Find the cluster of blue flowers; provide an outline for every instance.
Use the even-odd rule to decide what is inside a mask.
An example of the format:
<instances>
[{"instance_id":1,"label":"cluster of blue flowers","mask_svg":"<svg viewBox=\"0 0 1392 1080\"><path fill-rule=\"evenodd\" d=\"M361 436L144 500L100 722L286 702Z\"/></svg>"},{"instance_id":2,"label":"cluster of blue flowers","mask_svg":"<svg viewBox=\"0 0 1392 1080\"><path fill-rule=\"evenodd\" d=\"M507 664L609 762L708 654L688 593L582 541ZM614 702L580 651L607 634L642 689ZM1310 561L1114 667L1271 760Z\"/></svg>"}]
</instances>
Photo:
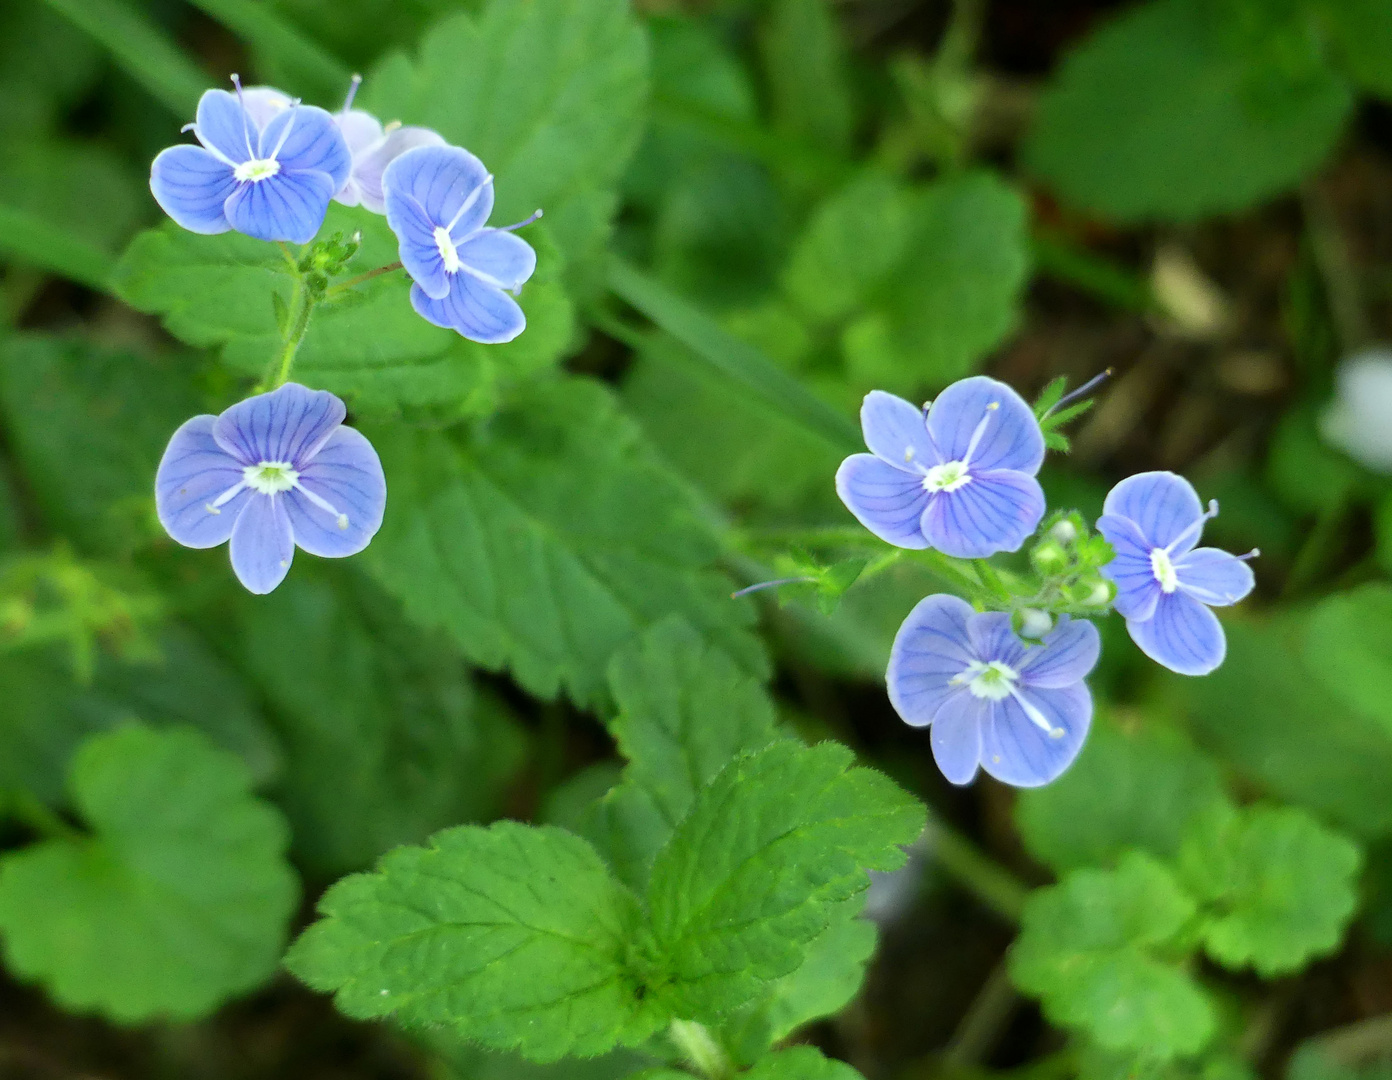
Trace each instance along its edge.
<instances>
[{"instance_id":1,"label":"cluster of blue flowers","mask_svg":"<svg viewBox=\"0 0 1392 1080\"><path fill-rule=\"evenodd\" d=\"M1081 749L1094 709L1085 680L1100 656L1099 635L1090 621L1061 614L1056 623L1042 612L978 611L957 596L933 594L916 605L897 633L886 675L890 700L909 725L930 728L934 757L946 777L956 785L970 782L981 768L1005 783L1025 787L1047 784L1069 767ZM932 548L955 558L978 559L1018 550L1039 526L1045 511L1044 495L1036 478L1046 450L1042 429L1033 411L1009 386L980 375L953 384L925 409L878 390L866 396L860 418L869 454L851 455L837 471L836 489L849 511L876 536L901 548ZM1149 472L1126 478L1111 491L1097 526L1114 551L1100 572L1116 586L1113 603L1138 646L1153 660L1180 674L1203 675L1220 665L1227 649L1222 627L1210 608L1236 603L1250 592L1255 580L1246 558L1197 545L1205 521L1218 512L1216 502L1205 512L1192 485L1172 472ZM1027 642L1014 630L1017 613L1041 625L1037 642ZM1110 597L1103 594L1097 607L1101 615Z\"/></svg>"}]
</instances>

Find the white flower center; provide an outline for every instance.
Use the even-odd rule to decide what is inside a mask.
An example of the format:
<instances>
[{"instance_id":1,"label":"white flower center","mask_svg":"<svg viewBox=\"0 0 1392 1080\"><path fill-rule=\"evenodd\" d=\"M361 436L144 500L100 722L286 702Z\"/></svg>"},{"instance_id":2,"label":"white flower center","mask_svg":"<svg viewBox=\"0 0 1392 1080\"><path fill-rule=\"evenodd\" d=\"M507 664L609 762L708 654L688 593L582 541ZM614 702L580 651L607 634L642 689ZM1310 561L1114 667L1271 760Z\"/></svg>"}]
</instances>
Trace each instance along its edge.
<instances>
[{"instance_id":1,"label":"white flower center","mask_svg":"<svg viewBox=\"0 0 1392 1080\"><path fill-rule=\"evenodd\" d=\"M1153 548L1150 555L1153 574L1166 594L1175 592L1179 584L1176 570L1167 550L1163 548Z\"/></svg>"},{"instance_id":2,"label":"white flower center","mask_svg":"<svg viewBox=\"0 0 1392 1080\"><path fill-rule=\"evenodd\" d=\"M280 163L274 157L265 159L253 159L234 166L234 178L240 182L258 182L277 175L280 170Z\"/></svg>"},{"instance_id":3,"label":"white flower center","mask_svg":"<svg viewBox=\"0 0 1392 1080\"><path fill-rule=\"evenodd\" d=\"M999 701L1011 696L1019 676L1016 671L1000 661L985 662L973 661L954 681L965 682L972 695L980 699Z\"/></svg>"},{"instance_id":4,"label":"white flower center","mask_svg":"<svg viewBox=\"0 0 1392 1080\"><path fill-rule=\"evenodd\" d=\"M244 467L243 472L246 486L257 492L268 495L289 490L296 487L299 475L289 462L279 462L263 461L258 464Z\"/></svg>"},{"instance_id":5,"label":"white flower center","mask_svg":"<svg viewBox=\"0 0 1392 1080\"><path fill-rule=\"evenodd\" d=\"M956 491L971 481L966 461L953 461L931 467L925 472L922 485L925 490L931 492L945 491L950 492Z\"/></svg>"},{"instance_id":6,"label":"white flower center","mask_svg":"<svg viewBox=\"0 0 1392 1080\"><path fill-rule=\"evenodd\" d=\"M447 228L443 226L436 226L433 231L433 236L443 261L445 271L450 274L458 273L461 268L461 264L456 247Z\"/></svg>"}]
</instances>

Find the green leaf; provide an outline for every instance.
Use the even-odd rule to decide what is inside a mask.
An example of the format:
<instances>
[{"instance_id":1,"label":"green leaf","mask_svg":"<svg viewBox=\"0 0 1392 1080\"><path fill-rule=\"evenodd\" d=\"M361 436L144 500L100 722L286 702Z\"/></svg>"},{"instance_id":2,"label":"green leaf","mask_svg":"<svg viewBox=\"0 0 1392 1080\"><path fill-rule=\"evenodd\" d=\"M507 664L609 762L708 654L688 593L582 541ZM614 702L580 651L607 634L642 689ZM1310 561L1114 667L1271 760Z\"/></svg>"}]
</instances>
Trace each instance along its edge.
<instances>
[{"instance_id":1,"label":"green leaf","mask_svg":"<svg viewBox=\"0 0 1392 1080\"><path fill-rule=\"evenodd\" d=\"M844 48L829 0L776 0L771 7L761 40L775 129L832 153L844 154L849 148L854 119L853 105L847 84Z\"/></svg>"},{"instance_id":2,"label":"green leaf","mask_svg":"<svg viewBox=\"0 0 1392 1080\"><path fill-rule=\"evenodd\" d=\"M277 713L287 755L281 799L295 827L297 854L325 877L368 866L377 855L400 843L419 843L445 825L495 816L501 789L521 762L521 736L500 704L475 688L461 659L447 644L405 622L396 605L350 570L303 567L269 597L246 598L241 605L241 641L249 668Z\"/></svg>"},{"instance_id":3,"label":"green leaf","mask_svg":"<svg viewBox=\"0 0 1392 1080\"><path fill-rule=\"evenodd\" d=\"M730 763L701 793L672 838L655 859L648 896L655 937L674 982L662 992L674 1014L706 1019L746 1004L763 993L767 981L790 973L804 961L808 944L826 930L835 907L868 887L867 869L890 870L904 863L901 845L911 842L924 827L924 808L878 772L853 767L849 750L831 742L810 748L782 741Z\"/></svg>"},{"instance_id":4,"label":"green leaf","mask_svg":"<svg viewBox=\"0 0 1392 1080\"><path fill-rule=\"evenodd\" d=\"M647 990L642 917L637 900L614 879L593 849L583 840L557 829L500 822L490 827L464 826L438 833L427 847L399 847L384 857L374 873L349 876L330 888L318 906L323 917L292 946L285 964L313 988L334 992L339 1009L360 1020L390 1016L408 1027L444 1027L494 1049L516 1049L533 1060L553 1060L564 1055L591 1056L621 1045L633 1045L655 1032L666 1019Z\"/></svg>"},{"instance_id":5,"label":"green leaf","mask_svg":"<svg viewBox=\"0 0 1392 1080\"><path fill-rule=\"evenodd\" d=\"M1055 1023L1084 1030L1105 1049L1142 1051L1159 1060L1199 1052L1214 1034L1216 1019L1213 1005L1201 987L1179 967L1155 955L1157 949L1172 942L1194 916L1197 908L1165 867L1142 853L1125 854L1114 870L1075 870L1058 885L1034 891L1026 904L1020 934L1011 953L1010 972L1019 989L1041 998L1046 1016Z\"/></svg>"},{"instance_id":6,"label":"green leaf","mask_svg":"<svg viewBox=\"0 0 1392 1080\"><path fill-rule=\"evenodd\" d=\"M266 81L331 108L347 90L351 73L348 67L311 38L305 36L292 24L278 16L268 5L250 0L192 0L194 5L229 29L240 39L252 47L260 75Z\"/></svg>"},{"instance_id":7,"label":"green leaf","mask_svg":"<svg viewBox=\"0 0 1392 1080\"><path fill-rule=\"evenodd\" d=\"M844 1062L825 1058L817 1048L809 1046L799 1046L767 1055L759 1060L751 1069L740 1075L746 1080L861 1080L861 1074Z\"/></svg>"},{"instance_id":8,"label":"green leaf","mask_svg":"<svg viewBox=\"0 0 1392 1080\"><path fill-rule=\"evenodd\" d=\"M1025 147L1025 163L1074 205L1120 220L1192 220L1206 215L1238 211L1291 188L1317 168L1332 149L1352 108L1353 97L1346 83L1325 65L1319 40L1303 20L1266 19L1259 35L1224 32L1221 12L1199 0L1153 0L1126 10L1068 55L1041 103L1036 125Z\"/></svg>"},{"instance_id":9,"label":"green leaf","mask_svg":"<svg viewBox=\"0 0 1392 1080\"><path fill-rule=\"evenodd\" d=\"M274 973L297 895L295 875L283 858L289 832L278 813L250 793L250 777L239 761L190 730L155 731L133 725L87 741L73 760L70 785L75 803L93 835L49 840L0 858L0 924L8 967L26 979L41 981L61 1006L74 1011L96 1011L122 1023L199 1018L227 999L256 987Z\"/></svg>"},{"instance_id":10,"label":"green leaf","mask_svg":"<svg viewBox=\"0 0 1392 1080\"><path fill-rule=\"evenodd\" d=\"M1052 785L1020 792L1015 812L1022 839L1030 853L1060 873L1080 867L1113 864L1127 849L1137 848L1165 859L1177 853L1189 822L1208 811L1228 804L1216 766L1182 737L1168 729L1149 727L1129 732L1104 721L1095 725L1076 764Z\"/></svg>"},{"instance_id":11,"label":"green leaf","mask_svg":"<svg viewBox=\"0 0 1392 1080\"><path fill-rule=\"evenodd\" d=\"M394 485L384 527L365 555L376 575L420 624L445 627L473 662L492 669L507 667L530 693L549 698L564 690L579 704L605 700L604 673L613 654L638 632L669 614L679 613L750 671L765 671L762 649L749 631L751 606L729 600L730 582L712 566L720 550L709 524L687 490L656 458L601 384L583 378L538 384L474 435L413 430L399 425L370 433Z\"/></svg>"},{"instance_id":12,"label":"green leaf","mask_svg":"<svg viewBox=\"0 0 1392 1080\"><path fill-rule=\"evenodd\" d=\"M1311 614L1305 634L1304 656L1309 669L1328 692L1354 709L1379 722L1392 734L1392 587L1375 582L1349 592L1326 597Z\"/></svg>"},{"instance_id":13,"label":"green leaf","mask_svg":"<svg viewBox=\"0 0 1392 1080\"><path fill-rule=\"evenodd\" d=\"M1322 19L1335 48L1336 58L1349 77L1363 89L1384 99L1392 99L1392 10L1381 0L1314 0L1314 6Z\"/></svg>"},{"instance_id":14,"label":"green leaf","mask_svg":"<svg viewBox=\"0 0 1392 1080\"><path fill-rule=\"evenodd\" d=\"M1214 815L1192 827L1179 860L1185 882L1210 910L1201 932L1206 950L1213 959L1229 968L1251 967L1267 978L1299 970L1312 958L1335 951L1357 904L1357 877L1362 861L1357 845L1321 825L1305 811L1291 807L1260 806Z\"/></svg>"}]
</instances>

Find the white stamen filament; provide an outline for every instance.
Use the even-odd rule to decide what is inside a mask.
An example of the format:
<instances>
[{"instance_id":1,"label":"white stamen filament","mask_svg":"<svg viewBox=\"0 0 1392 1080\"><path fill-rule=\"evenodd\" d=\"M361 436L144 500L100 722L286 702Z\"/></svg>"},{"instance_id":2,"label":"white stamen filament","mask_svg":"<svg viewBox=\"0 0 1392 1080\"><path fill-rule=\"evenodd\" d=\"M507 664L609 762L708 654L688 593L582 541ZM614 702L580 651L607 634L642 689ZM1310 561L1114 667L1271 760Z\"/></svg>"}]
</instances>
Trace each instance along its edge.
<instances>
[{"instance_id":1,"label":"white stamen filament","mask_svg":"<svg viewBox=\"0 0 1392 1080\"><path fill-rule=\"evenodd\" d=\"M1208 510L1192 523L1164 549L1167 556L1173 553L1175 548L1197 538L1201 531L1206 521L1217 516L1219 511L1217 499L1210 501Z\"/></svg>"},{"instance_id":2,"label":"white stamen filament","mask_svg":"<svg viewBox=\"0 0 1392 1080\"><path fill-rule=\"evenodd\" d=\"M497 231L511 232L526 226L536 221L544 216L544 211L539 207L534 213L521 221L507 226L499 227Z\"/></svg>"},{"instance_id":3,"label":"white stamen filament","mask_svg":"<svg viewBox=\"0 0 1392 1080\"><path fill-rule=\"evenodd\" d=\"M342 115L346 116L349 113L356 94L363 80L361 74L352 74L350 82L350 87L347 93L342 109Z\"/></svg>"},{"instance_id":4,"label":"white stamen filament","mask_svg":"<svg viewBox=\"0 0 1392 1080\"><path fill-rule=\"evenodd\" d=\"M249 488L260 494L270 497L291 490L297 490L313 505L334 517L340 530L347 530L350 519L327 500L306 488L301 482L300 475L289 461L262 461L254 465L243 467L243 478L205 506L208 513L221 514L221 508L243 490Z\"/></svg>"},{"instance_id":5,"label":"white stamen filament","mask_svg":"<svg viewBox=\"0 0 1392 1080\"><path fill-rule=\"evenodd\" d=\"M1032 722L1049 736L1056 739L1064 737L1065 732L1063 728L1052 725L1039 709L1027 700L1012 684L1009 689L1010 694Z\"/></svg>"},{"instance_id":6,"label":"white stamen filament","mask_svg":"<svg viewBox=\"0 0 1392 1080\"><path fill-rule=\"evenodd\" d=\"M974 431L965 454L961 462L964 468L969 466L973 455L978 446L993 412L999 409L999 402L993 402L988 404L986 413L978 424Z\"/></svg>"},{"instance_id":7,"label":"white stamen filament","mask_svg":"<svg viewBox=\"0 0 1392 1080\"><path fill-rule=\"evenodd\" d=\"M241 491L248 486L248 480L244 478L221 494L213 502L205 504L207 511L212 514L221 514L221 508Z\"/></svg>"},{"instance_id":8,"label":"white stamen filament","mask_svg":"<svg viewBox=\"0 0 1392 1080\"><path fill-rule=\"evenodd\" d=\"M1066 733L1063 728L1054 726L1035 705L1022 695L1017 686L1019 673L1000 661L983 662L975 659L961 672L949 681L955 685L966 685L971 694L980 700L1001 701L1008 697L1013 698L1029 720L1052 738L1061 738Z\"/></svg>"},{"instance_id":9,"label":"white stamen filament","mask_svg":"<svg viewBox=\"0 0 1392 1080\"><path fill-rule=\"evenodd\" d=\"M1000 407L998 401L987 405L986 412L974 430L965 453L960 460L950 461L924 469L920 466L924 475L922 487L929 492L953 492L971 482L970 462L984 434L992 414ZM906 455L906 462L910 462L910 455Z\"/></svg>"},{"instance_id":10,"label":"white stamen filament","mask_svg":"<svg viewBox=\"0 0 1392 1080\"><path fill-rule=\"evenodd\" d=\"M347 515L340 512L329 502L308 489L301 484L297 477L293 488L298 491L308 499L312 504L330 514L334 515L339 530L346 530L349 525L349 520Z\"/></svg>"},{"instance_id":11,"label":"white stamen filament","mask_svg":"<svg viewBox=\"0 0 1392 1080\"><path fill-rule=\"evenodd\" d=\"M493 182L493 175L489 174L467 196L454 216L445 228L450 233L462 218L477 202L485 188Z\"/></svg>"},{"instance_id":12,"label":"white stamen filament","mask_svg":"<svg viewBox=\"0 0 1392 1080\"><path fill-rule=\"evenodd\" d=\"M276 161L280 152L293 128L296 114L301 99L294 99L291 104L290 113L283 130L270 156L270 161Z\"/></svg>"}]
</instances>

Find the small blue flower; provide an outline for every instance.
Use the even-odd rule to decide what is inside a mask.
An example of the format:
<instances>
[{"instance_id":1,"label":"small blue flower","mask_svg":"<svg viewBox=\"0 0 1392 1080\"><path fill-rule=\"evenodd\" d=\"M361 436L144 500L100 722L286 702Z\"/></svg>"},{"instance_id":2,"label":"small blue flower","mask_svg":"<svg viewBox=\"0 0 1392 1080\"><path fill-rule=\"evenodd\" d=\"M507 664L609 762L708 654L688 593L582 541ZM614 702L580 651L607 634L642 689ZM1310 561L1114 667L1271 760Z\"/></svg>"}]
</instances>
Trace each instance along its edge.
<instances>
[{"instance_id":1,"label":"small blue flower","mask_svg":"<svg viewBox=\"0 0 1392 1080\"><path fill-rule=\"evenodd\" d=\"M269 593L286 577L296 545L313 555L331 558L347 557L364 549L381 526L387 492L381 464L370 442L355 429L341 426L346 413L344 403L332 394L292 383L240 402L218 416L196 415L174 432L156 475L156 503L160 521L174 540L191 548L211 548L230 540L231 563L239 580L252 593Z\"/></svg>"},{"instance_id":2,"label":"small blue flower","mask_svg":"<svg viewBox=\"0 0 1392 1080\"><path fill-rule=\"evenodd\" d=\"M972 781L979 767L1003 782L1020 787L1040 786L1055 779L1076 759L1089 728L1093 709L1091 695L1083 680L1096 664L1100 650L1099 634L1091 622L1063 617L1038 645L1026 646L1012 630L1010 614L999 612L978 613L959 597L939 594L924 599L912 611L896 635L887 672L888 695L901 718L914 727L931 726L931 744L936 762L948 781L961 786Z\"/></svg>"},{"instance_id":3,"label":"small blue flower","mask_svg":"<svg viewBox=\"0 0 1392 1080\"><path fill-rule=\"evenodd\" d=\"M162 150L151 166L150 188L157 202L176 223L195 233L214 234L235 230L261 240L308 243L321 227L330 200L348 181L352 162L349 149L333 118L324 110L285 99L279 92L262 87L243 92L239 85L235 95L221 90L206 90L199 102L196 122L189 126L202 145L183 144Z\"/></svg>"},{"instance_id":4,"label":"small blue flower","mask_svg":"<svg viewBox=\"0 0 1392 1080\"><path fill-rule=\"evenodd\" d=\"M387 166L402 153L419 146L444 146L445 139L432 129L400 125L394 121L384 127L379 120L365 111L352 108L352 103L362 78L354 74L342 111L334 115L352 156L352 170L349 180L334 197L336 201L349 206L361 205L378 215L386 212L381 178Z\"/></svg>"},{"instance_id":5,"label":"small blue flower","mask_svg":"<svg viewBox=\"0 0 1392 1080\"><path fill-rule=\"evenodd\" d=\"M1097 527L1115 551L1115 558L1101 571L1116 584L1115 608L1125 618L1130 635L1144 653L1162 665L1183 675L1204 675L1219 667L1226 654L1226 640L1221 625L1209 607L1236 604L1252 590L1255 578L1245 559L1257 554L1256 550L1241 558L1215 548L1196 548L1205 521L1218 513L1216 500L1205 513L1195 490L1189 482L1174 473L1158 471L1133 475L1117 484L1107 496Z\"/></svg>"},{"instance_id":6,"label":"small blue flower","mask_svg":"<svg viewBox=\"0 0 1392 1080\"><path fill-rule=\"evenodd\" d=\"M534 250L511 231L528 222L502 228L484 227L493 207L493 179L475 155L453 146L425 146L406 151L388 164L382 178L388 223L398 237L401 262L414 281L410 296L415 310L432 324L453 329L470 340L489 344L511 341L523 331L527 322L521 308L506 291L517 293L536 267Z\"/></svg>"},{"instance_id":7,"label":"small blue flower","mask_svg":"<svg viewBox=\"0 0 1392 1080\"><path fill-rule=\"evenodd\" d=\"M1009 386L981 375L953 383L923 412L902 398L876 390L865 397L860 416L865 440L872 453L851 455L841 464L836 476L836 490L849 511L875 535L896 546L915 549L934 548L957 558L986 557L1001 551L1016 551L1037 526L1046 508L1042 490L1035 477L1044 459L1044 438L1032 410Z\"/></svg>"}]
</instances>

